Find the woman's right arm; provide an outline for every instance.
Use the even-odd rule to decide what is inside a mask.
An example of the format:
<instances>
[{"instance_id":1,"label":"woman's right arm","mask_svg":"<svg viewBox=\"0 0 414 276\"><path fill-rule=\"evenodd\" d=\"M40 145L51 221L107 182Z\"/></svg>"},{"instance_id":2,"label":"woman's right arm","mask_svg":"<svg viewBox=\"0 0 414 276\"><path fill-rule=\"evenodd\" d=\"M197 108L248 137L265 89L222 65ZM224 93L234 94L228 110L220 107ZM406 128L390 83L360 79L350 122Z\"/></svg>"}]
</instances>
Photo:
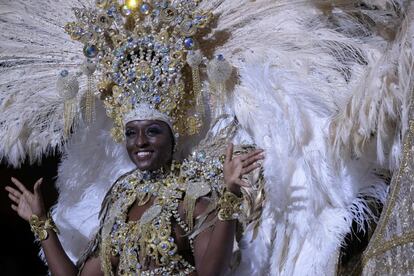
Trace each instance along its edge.
<instances>
[{"instance_id":1,"label":"woman's right arm","mask_svg":"<svg viewBox=\"0 0 414 276\"><path fill-rule=\"evenodd\" d=\"M11 208L18 213L20 217L29 222L32 215L37 215L42 222L47 219L44 203L40 188L43 179L39 179L34 186L34 193L31 193L21 182L14 178L10 179L15 185L17 189L10 186L5 186L10 198L13 202ZM49 269L52 275L67 276L73 276L78 274L78 268L72 262L65 252L54 230L48 229L48 238L40 242L44 252ZM81 275L104 275L101 271L99 258L89 258L86 262L81 271Z\"/></svg>"}]
</instances>

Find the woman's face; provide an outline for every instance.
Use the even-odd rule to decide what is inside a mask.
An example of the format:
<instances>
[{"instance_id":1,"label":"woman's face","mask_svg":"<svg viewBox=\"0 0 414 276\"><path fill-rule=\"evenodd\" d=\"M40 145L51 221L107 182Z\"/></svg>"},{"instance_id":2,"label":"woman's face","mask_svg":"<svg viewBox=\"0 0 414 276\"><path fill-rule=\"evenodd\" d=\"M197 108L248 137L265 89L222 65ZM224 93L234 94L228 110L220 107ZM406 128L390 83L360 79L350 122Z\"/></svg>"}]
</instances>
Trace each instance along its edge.
<instances>
[{"instance_id":1,"label":"woman's face","mask_svg":"<svg viewBox=\"0 0 414 276\"><path fill-rule=\"evenodd\" d=\"M139 120L126 123L126 147L130 158L136 165L139 170L155 170L170 164L172 160L173 144L173 137L171 129L165 122L156 120Z\"/></svg>"}]
</instances>

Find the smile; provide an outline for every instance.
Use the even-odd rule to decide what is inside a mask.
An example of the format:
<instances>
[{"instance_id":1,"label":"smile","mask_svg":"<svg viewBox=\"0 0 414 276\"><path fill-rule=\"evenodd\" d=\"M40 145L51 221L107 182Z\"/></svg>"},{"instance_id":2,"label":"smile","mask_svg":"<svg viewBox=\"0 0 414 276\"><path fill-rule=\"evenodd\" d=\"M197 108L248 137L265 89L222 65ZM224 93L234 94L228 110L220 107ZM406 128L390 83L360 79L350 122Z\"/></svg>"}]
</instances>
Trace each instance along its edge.
<instances>
[{"instance_id":1,"label":"smile","mask_svg":"<svg viewBox=\"0 0 414 276\"><path fill-rule=\"evenodd\" d=\"M150 151L141 151L136 153L137 157L141 158L145 158L151 156L152 152Z\"/></svg>"}]
</instances>

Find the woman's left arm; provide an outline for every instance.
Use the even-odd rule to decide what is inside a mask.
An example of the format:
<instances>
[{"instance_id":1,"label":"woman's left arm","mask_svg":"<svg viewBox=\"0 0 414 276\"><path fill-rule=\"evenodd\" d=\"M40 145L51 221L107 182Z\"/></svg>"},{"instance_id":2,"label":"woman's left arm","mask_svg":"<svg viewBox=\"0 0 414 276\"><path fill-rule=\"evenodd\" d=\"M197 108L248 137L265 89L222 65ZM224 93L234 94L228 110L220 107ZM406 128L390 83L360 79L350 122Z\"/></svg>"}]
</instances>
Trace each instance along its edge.
<instances>
[{"instance_id":1,"label":"woman's left arm","mask_svg":"<svg viewBox=\"0 0 414 276\"><path fill-rule=\"evenodd\" d=\"M202 276L211 276L222 275L229 266L232 256L234 239L236 230L237 220L219 220L211 227L200 233L194 240L194 256L197 275ZM233 158L233 144L229 144L227 148L226 157L224 165L224 180L227 191L233 193L238 196L241 196L241 186L247 187L250 185L241 179L242 176L251 172L261 166L256 162L264 158L263 150L256 150L250 153L244 154ZM201 200L197 204L196 209L196 213L200 213L207 208L209 202ZM213 219L216 214L212 214L208 217L207 222Z\"/></svg>"}]
</instances>

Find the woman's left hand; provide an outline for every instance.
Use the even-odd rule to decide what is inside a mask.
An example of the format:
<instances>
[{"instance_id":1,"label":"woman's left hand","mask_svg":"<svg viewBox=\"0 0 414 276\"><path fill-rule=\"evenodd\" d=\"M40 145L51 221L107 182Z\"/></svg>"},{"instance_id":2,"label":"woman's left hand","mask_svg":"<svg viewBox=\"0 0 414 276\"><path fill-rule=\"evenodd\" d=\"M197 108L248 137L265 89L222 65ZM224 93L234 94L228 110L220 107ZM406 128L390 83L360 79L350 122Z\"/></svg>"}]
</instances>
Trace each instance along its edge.
<instances>
[{"instance_id":1,"label":"woman's left hand","mask_svg":"<svg viewBox=\"0 0 414 276\"><path fill-rule=\"evenodd\" d=\"M244 154L237 156L233 158L233 144L229 143L227 147L226 157L224 164L224 179L227 189L231 192L237 195L241 194L240 187L249 187L249 184L242 180L242 176L251 172L256 169L260 167L260 165L257 161L264 159L264 150L260 149L255 150L249 153Z\"/></svg>"}]
</instances>

